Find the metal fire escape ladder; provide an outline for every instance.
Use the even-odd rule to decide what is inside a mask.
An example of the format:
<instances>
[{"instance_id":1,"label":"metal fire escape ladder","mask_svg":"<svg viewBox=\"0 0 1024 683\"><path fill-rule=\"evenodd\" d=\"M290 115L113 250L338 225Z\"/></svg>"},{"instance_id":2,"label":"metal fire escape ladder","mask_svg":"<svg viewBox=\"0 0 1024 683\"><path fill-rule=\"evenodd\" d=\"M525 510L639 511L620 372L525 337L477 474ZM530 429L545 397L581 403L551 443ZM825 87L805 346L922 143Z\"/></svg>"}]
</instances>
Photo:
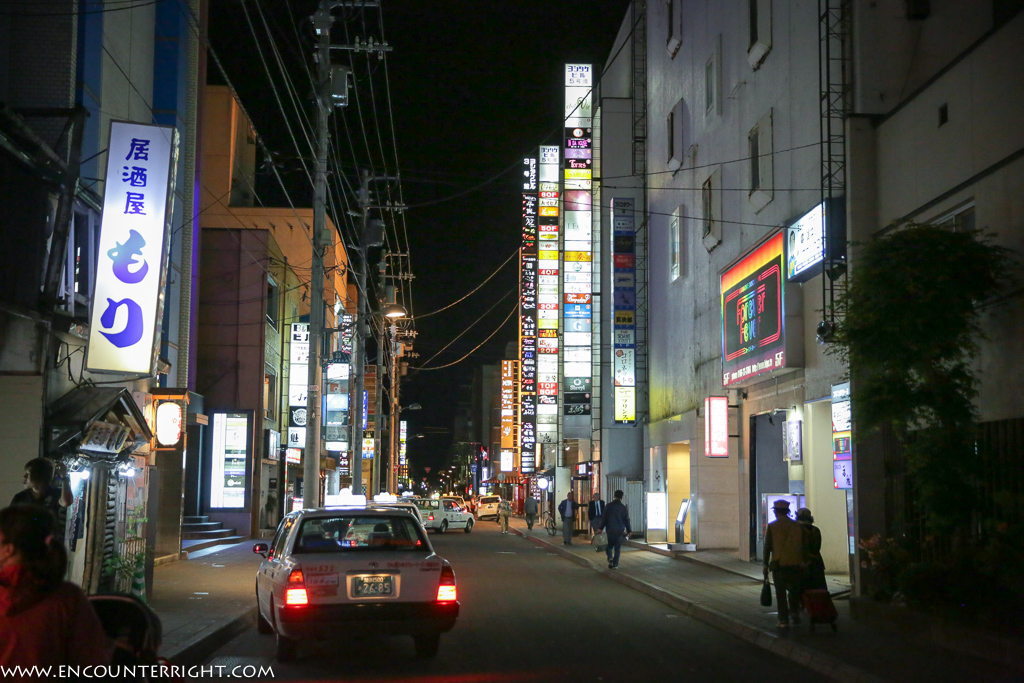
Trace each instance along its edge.
<instances>
[{"instance_id":1,"label":"metal fire escape ladder","mask_svg":"<svg viewBox=\"0 0 1024 683\"><path fill-rule=\"evenodd\" d=\"M819 80L821 195L822 203L845 195L846 183L845 117L849 113L852 72L850 34L851 0L818 0L819 18ZM819 335L828 339L835 325L835 304L837 295L846 282L837 282L842 271L830 262L832 253L826 221L822 222L825 265L822 280L823 322L829 323L824 335L819 327Z\"/></svg>"},{"instance_id":2,"label":"metal fire escape ladder","mask_svg":"<svg viewBox=\"0 0 1024 683\"><path fill-rule=\"evenodd\" d=\"M647 0L634 0L632 7L632 104L633 138L633 173L640 181L639 216L635 237L636 316L635 323L636 420L638 424L645 424L649 418L648 282L649 262L648 244L647 181L646 147L647 139L647 19L646 14Z\"/></svg>"}]
</instances>

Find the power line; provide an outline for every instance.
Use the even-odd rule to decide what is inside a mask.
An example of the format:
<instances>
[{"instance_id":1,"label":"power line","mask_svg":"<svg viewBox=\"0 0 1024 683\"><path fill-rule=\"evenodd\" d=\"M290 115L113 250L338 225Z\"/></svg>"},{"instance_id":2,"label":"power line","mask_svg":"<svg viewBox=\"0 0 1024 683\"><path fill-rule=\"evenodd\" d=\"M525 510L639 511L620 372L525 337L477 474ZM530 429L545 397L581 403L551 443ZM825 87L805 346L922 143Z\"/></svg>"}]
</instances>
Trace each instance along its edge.
<instances>
[{"instance_id":1,"label":"power line","mask_svg":"<svg viewBox=\"0 0 1024 683\"><path fill-rule=\"evenodd\" d=\"M447 364L430 368L426 367L411 367L411 369L422 371L440 370L452 366L461 362L470 356L487 342L505 326L510 318L519 310L520 304L518 300L508 315L496 329L486 338L479 344L466 354L457 360Z\"/></svg>"},{"instance_id":2,"label":"power line","mask_svg":"<svg viewBox=\"0 0 1024 683\"><path fill-rule=\"evenodd\" d=\"M429 313L418 315L415 319L420 319L431 316L446 310L456 305L473 294L481 288L499 272L516 256L520 253L519 247L503 263L475 288L460 298L450 304Z\"/></svg>"}]
</instances>

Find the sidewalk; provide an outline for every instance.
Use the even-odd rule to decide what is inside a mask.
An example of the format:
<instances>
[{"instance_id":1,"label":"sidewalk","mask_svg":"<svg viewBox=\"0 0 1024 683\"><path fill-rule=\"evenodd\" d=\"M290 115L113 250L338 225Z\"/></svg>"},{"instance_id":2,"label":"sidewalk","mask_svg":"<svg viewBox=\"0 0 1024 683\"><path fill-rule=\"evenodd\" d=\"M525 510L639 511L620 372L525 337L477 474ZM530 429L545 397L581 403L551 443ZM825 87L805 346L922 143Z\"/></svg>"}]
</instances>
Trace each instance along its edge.
<instances>
[{"instance_id":1,"label":"sidewalk","mask_svg":"<svg viewBox=\"0 0 1024 683\"><path fill-rule=\"evenodd\" d=\"M834 634L827 625L818 626L813 634L806 623L780 632L776 627L776 607L760 607L761 576L758 568L722 553L713 554L704 561L694 552L681 559L642 547L635 542L623 547L618 571L608 569L605 553L596 553L585 537L577 536L572 546L563 546L561 535L551 536L538 524L528 533L524 519L513 518L509 525L517 534L654 598L699 620L726 631L838 681L953 681L968 680L1001 681L1021 680L1022 672L1004 668L992 662L949 651L922 639L878 629L851 619L849 600L841 599L835 601L839 613L838 632Z\"/></svg>"},{"instance_id":2,"label":"sidewalk","mask_svg":"<svg viewBox=\"0 0 1024 683\"><path fill-rule=\"evenodd\" d=\"M253 554L251 543L244 542L219 550L202 551L192 554L192 559L170 563L154 569L153 592L148 604L160 617L163 627L162 655L177 663L197 663L222 644L251 624L255 614L255 577L261 558Z\"/></svg>"}]
</instances>

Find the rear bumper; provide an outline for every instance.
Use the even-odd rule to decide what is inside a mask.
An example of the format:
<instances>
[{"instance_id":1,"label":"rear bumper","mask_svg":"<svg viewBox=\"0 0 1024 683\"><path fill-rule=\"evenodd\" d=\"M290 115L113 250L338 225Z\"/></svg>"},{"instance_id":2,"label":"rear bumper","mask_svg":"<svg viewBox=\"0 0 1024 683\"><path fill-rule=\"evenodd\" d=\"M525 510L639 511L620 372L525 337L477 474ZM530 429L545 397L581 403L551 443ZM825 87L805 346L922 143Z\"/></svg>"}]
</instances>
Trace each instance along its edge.
<instances>
[{"instance_id":1,"label":"rear bumper","mask_svg":"<svg viewBox=\"0 0 1024 683\"><path fill-rule=\"evenodd\" d=\"M405 603L381 602L335 605L307 605L296 607L277 607L277 626L282 635L298 639L324 639L332 636L331 626L358 626L359 632L402 635L415 635L447 632L453 628L459 613L459 603Z\"/></svg>"}]
</instances>

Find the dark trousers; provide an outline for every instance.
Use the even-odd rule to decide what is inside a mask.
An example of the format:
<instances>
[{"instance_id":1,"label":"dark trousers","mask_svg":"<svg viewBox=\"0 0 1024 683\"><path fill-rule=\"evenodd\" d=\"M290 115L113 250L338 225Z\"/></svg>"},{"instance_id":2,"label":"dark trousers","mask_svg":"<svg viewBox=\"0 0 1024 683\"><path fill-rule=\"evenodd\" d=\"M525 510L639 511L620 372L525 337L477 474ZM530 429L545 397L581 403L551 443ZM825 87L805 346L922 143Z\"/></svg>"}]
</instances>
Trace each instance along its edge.
<instances>
[{"instance_id":1,"label":"dark trousers","mask_svg":"<svg viewBox=\"0 0 1024 683\"><path fill-rule=\"evenodd\" d=\"M791 611L795 617L799 610L801 586L804 578L804 569L799 566L777 566L772 573L775 587L778 610L778 619L780 623L789 623Z\"/></svg>"},{"instance_id":2,"label":"dark trousers","mask_svg":"<svg viewBox=\"0 0 1024 683\"><path fill-rule=\"evenodd\" d=\"M532 530L535 521L535 517L536 517L535 513L527 513L525 514L528 530Z\"/></svg>"},{"instance_id":3,"label":"dark trousers","mask_svg":"<svg viewBox=\"0 0 1024 683\"><path fill-rule=\"evenodd\" d=\"M623 539L623 535L617 534L607 533L608 543L606 550L607 559L609 564L616 566L619 564L620 552Z\"/></svg>"}]
</instances>

